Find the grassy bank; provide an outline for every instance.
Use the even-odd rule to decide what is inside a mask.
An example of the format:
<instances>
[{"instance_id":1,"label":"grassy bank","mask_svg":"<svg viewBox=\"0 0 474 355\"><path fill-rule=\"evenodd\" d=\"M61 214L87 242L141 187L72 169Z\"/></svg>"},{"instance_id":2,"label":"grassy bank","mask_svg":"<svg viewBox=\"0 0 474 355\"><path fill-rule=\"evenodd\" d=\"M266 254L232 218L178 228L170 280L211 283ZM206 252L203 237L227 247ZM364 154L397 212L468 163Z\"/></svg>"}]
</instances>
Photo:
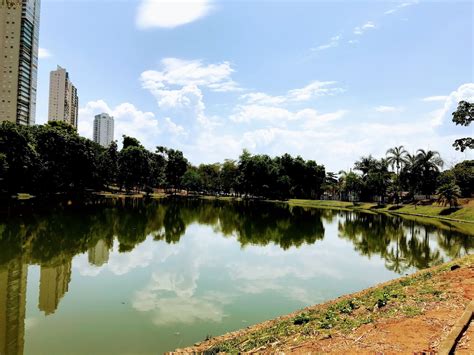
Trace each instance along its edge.
<instances>
[{"instance_id":1,"label":"grassy bank","mask_svg":"<svg viewBox=\"0 0 474 355\"><path fill-rule=\"evenodd\" d=\"M214 338L186 349L178 350L186 352L229 353L263 351L275 352L308 351L325 351L325 346L334 351L388 351L395 349L409 351L435 350L446 333L448 324L458 317L472 298L474 287L472 280L474 276L474 256L468 256L449 263L419 272L413 275L388 282L361 292L341 297L332 301L305 309L283 317L253 326L247 329ZM368 337L366 344L359 342L364 337Z\"/></svg>"},{"instance_id":2,"label":"grassy bank","mask_svg":"<svg viewBox=\"0 0 474 355\"><path fill-rule=\"evenodd\" d=\"M429 218L435 218L449 221L474 223L474 204L469 204L461 206L459 209L450 209L446 207L435 205L418 206L413 204L403 205L393 205L389 204L379 208L376 203L362 203L355 205L350 202L319 200L298 200L294 199L287 202L291 205L304 207L333 208L351 210L361 210L375 212L385 212L393 214L404 214Z\"/></svg>"},{"instance_id":3,"label":"grassy bank","mask_svg":"<svg viewBox=\"0 0 474 355\"><path fill-rule=\"evenodd\" d=\"M447 211L451 214L446 215L447 208L434 205L421 206L409 205L396 206L398 205L386 205L381 207L374 203L362 203L355 205L351 202L318 200L300 200L294 199L287 202L290 206L298 206L308 208L321 208L336 209L348 211L357 211L367 213L381 213L401 216L407 219L411 219L421 223L430 224L439 228L447 230L454 230L465 234L474 235L474 206L473 201L454 211Z\"/></svg>"}]
</instances>

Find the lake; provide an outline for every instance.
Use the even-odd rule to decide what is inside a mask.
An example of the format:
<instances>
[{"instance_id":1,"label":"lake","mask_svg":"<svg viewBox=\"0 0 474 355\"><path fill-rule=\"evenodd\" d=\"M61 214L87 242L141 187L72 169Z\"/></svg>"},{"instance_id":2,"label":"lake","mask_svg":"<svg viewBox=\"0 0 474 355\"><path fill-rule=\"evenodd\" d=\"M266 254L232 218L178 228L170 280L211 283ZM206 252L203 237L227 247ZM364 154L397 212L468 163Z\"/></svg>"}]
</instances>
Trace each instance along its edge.
<instances>
[{"instance_id":1,"label":"lake","mask_svg":"<svg viewBox=\"0 0 474 355\"><path fill-rule=\"evenodd\" d=\"M0 219L0 354L155 354L190 345L211 336L231 331L377 284L466 254L474 251L474 238L449 229L441 229L411 220L383 215L294 207L271 203L168 199L150 201L102 199L79 205L72 202L39 210L33 206L27 211L14 208Z\"/></svg>"}]
</instances>

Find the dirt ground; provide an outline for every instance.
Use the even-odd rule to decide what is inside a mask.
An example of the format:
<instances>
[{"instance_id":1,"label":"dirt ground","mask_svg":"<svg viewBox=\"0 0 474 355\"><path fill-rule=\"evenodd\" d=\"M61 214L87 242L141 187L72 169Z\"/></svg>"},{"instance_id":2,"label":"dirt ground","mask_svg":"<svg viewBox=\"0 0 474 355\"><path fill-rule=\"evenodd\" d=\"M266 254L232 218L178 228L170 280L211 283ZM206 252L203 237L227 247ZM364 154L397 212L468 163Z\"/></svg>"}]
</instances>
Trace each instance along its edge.
<instances>
[{"instance_id":1,"label":"dirt ground","mask_svg":"<svg viewBox=\"0 0 474 355\"><path fill-rule=\"evenodd\" d=\"M254 326L250 328L221 336L185 349L177 349L176 353L194 353L226 351L230 352L267 353L281 352L286 353L333 353L368 354L381 353L385 354L400 353L414 354L429 353L436 353L440 345L458 319L463 313L467 304L474 299L474 257L466 257L462 266L454 270L444 267L442 272L433 271L433 277L429 280L431 289L435 287L443 291L444 297L438 298L424 298L419 295L423 293L420 288L412 289L407 288L406 299L411 302L413 300L421 309L420 313L407 315L396 312L381 316L368 324L364 324L348 331L332 331L328 333L314 331L314 335L306 336L304 332L291 334L287 336L275 335L271 341L255 348L245 348L244 344L263 337L268 337L268 330L274 328L280 323L293 319L299 312ZM474 354L474 326L471 321L471 325L457 344L456 353L463 354ZM364 297L364 292L370 291L363 291L353 295L349 295L328 303L313 307L313 309L326 309L341 299L353 297ZM368 290L378 290L382 285ZM401 282L394 279L392 283Z\"/></svg>"}]
</instances>

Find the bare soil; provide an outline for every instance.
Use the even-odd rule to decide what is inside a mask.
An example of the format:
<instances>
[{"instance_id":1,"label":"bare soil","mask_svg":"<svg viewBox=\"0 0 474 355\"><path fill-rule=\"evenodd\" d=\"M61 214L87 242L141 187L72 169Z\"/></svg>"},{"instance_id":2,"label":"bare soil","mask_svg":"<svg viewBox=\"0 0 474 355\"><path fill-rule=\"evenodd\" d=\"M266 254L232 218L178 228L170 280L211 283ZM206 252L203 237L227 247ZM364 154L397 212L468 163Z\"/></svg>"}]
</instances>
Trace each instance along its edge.
<instances>
[{"instance_id":1,"label":"bare soil","mask_svg":"<svg viewBox=\"0 0 474 355\"><path fill-rule=\"evenodd\" d=\"M413 354L436 353L440 344L447 335L470 301L474 299L474 256L468 256L461 259L400 279L391 281L358 293L350 295L288 315L206 341L184 349L177 349L176 353L213 353L222 352L273 353L277 352L292 353L335 353L366 354L385 353L383 354L402 353ZM330 329L321 329L321 315L339 309L349 299L361 305L358 309L337 315ZM457 344L456 353L465 354L474 354L474 327L473 322ZM374 296L382 292L394 294L383 308L369 309ZM294 320L303 315L309 319L304 325L296 325ZM356 325L348 330L345 325L349 323ZM460 265L458 269L451 270L451 265ZM365 317L371 321L359 322Z\"/></svg>"}]
</instances>

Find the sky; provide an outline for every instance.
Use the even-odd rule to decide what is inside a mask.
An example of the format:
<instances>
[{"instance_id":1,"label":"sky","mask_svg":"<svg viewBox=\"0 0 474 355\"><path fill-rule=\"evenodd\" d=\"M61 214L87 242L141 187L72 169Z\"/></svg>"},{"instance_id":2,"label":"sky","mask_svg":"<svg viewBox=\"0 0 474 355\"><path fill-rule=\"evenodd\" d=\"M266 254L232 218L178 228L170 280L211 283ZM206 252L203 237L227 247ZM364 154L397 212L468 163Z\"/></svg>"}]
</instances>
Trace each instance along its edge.
<instances>
[{"instance_id":1,"label":"sky","mask_svg":"<svg viewBox=\"0 0 474 355\"><path fill-rule=\"evenodd\" d=\"M222 0L42 0L40 36L40 53L36 123L47 122L49 73L59 65L67 69L79 95L79 134L92 139L93 116L105 111L115 117L115 139L120 142L123 134L135 136L150 150L163 146L181 150L193 164L209 163L238 158L244 148L255 154L279 155L286 153L317 161L331 171L347 170L363 155L384 156L388 148L403 144L411 154L420 148L440 151L448 167L462 160L474 158L472 152L458 153L452 146L454 139L473 135L473 127L455 127L451 115L460 100L474 100L474 68L473 43L474 3L470 1L410 1Z\"/></svg>"}]
</instances>

